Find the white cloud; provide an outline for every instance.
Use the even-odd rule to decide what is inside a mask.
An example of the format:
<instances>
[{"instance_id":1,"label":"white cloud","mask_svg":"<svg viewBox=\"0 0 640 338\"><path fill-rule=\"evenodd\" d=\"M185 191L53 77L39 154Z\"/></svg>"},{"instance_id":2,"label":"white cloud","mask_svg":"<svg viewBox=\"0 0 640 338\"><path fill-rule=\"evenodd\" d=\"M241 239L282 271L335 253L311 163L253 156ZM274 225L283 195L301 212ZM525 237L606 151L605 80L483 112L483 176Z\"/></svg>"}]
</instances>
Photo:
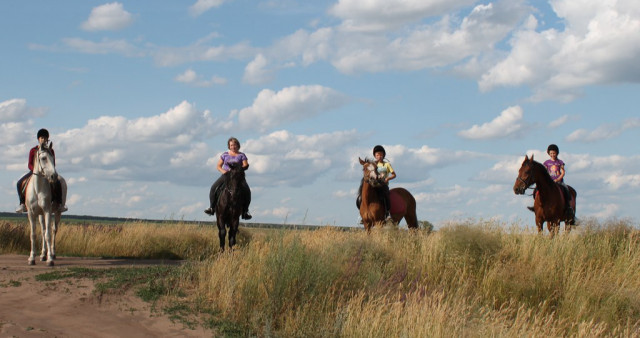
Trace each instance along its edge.
<instances>
[{"instance_id":1,"label":"white cloud","mask_svg":"<svg viewBox=\"0 0 640 338\"><path fill-rule=\"evenodd\" d=\"M265 68L269 64L263 54L259 54L246 66L244 74L243 81L250 84L261 84L270 81L274 78L274 72Z\"/></svg>"},{"instance_id":2,"label":"white cloud","mask_svg":"<svg viewBox=\"0 0 640 338\"><path fill-rule=\"evenodd\" d=\"M10 156L13 151L11 148L7 148L8 146L31 141L35 142L36 136L36 131L34 127L34 119L45 116L46 112L45 108L28 107L26 100L17 98L0 102L0 134L2 135L4 147L2 149L2 153L5 157Z\"/></svg>"},{"instance_id":3,"label":"white cloud","mask_svg":"<svg viewBox=\"0 0 640 338\"><path fill-rule=\"evenodd\" d=\"M604 124L591 131L582 128L574 131L566 137L566 141L571 142L594 142L614 138L620 135L627 130L640 128L640 118L630 118L619 124L612 124L610 123Z\"/></svg>"},{"instance_id":4,"label":"white cloud","mask_svg":"<svg viewBox=\"0 0 640 338\"><path fill-rule=\"evenodd\" d=\"M485 73L478 83L482 90L490 90L499 86L507 86L530 85L535 91L533 100L553 99L568 101L580 94L580 88L588 85L627 82L638 82L640 78L640 67L636 61L640 52L640 12L632 5L633 1L587 1L557 0L551 2L552 8L565 24L564 31L553 28L537 31L537 21L533 19L520 30L514 33L510 42L511 48L506 57Z\"/></svg>"},{"instance_id":5,"label":"white cloud","mask_svg":"<svg viewBox=\"0 0 640 338\"><path fill-rule=\"evenodd\" d=\"M123 5L117 2L113 2L93 8L89 17L86 21L82 23L82 29L89 31L120 30L132 24L133 20L132 14L123 9Z\"/></svg>"},{"instance_id":6,"label":"white cloud","mask_svg":"<svg viewBox=\"0 0 640 338\"><path fill-rule=\"evenodd\" d=\"M256 173L257 177L251 178L260 185L271 186L283 185L288 186L302 186L310 184L331 169L341 165L346 166L351 159L346 157L341 153L334 150L342 147L346 144L353 144L358 138L358 133L354 130L308 135L297 135L285 130L280 130L260 137L256 139L250 139L243 143L242 148L247 154L252 172ZM280 161L273 161L276 156Z\"/></svg>"},{"instance_id":7,"label":"white cloud","mask_svg":"<svg viewBox=\"0 0 640 338\"><path fill-rule=\"evenodd\" d=\"M569 120L569 116L568 115L564 115L559 118L550 122L548 125L549 128L556 128L564 124Z\"/></svg>"},{"instance_id":8,"label":"white cloud","mask_svg":"<svg viewBox=\"0 0 640 338\"><path fill-rule=\"evenodd\" d=\"M375 31L381 31L396 28L400 26L418 21L426 17L431 17L449 12L475 3L475 0L460 0L456 1L444 0L425 1L421 0L373 0L364 2L357 0L339 0L329 11L329 13L342 19L342 23L343 29L349 30L370 32Z\"/></svg>"},{"instance_id":9,"label":"white cloud","mask_svg":"<svg viewBox=\"0 0 640 338\"><path fill-rule=\"evenodd\" d=\"M16 98L0 102L0 123L11 122L22 122L31 118L40 117L45 116L46 108L38 108L28 107L25 99L20 99Z\"/></svg>"},{"instance_id":10,"label":"white cloud","mask_svg":"<svg viewBox=\"0 0 640 338\"><path fill-rule=\"evenodd\" d=\"M277 92L267 89L262 90L255 99L252 106L244 108L237 112L240 126L246 128L257 129L263 131L273 127L296 121L304 120L342 106L348 102L348 98L344 95L330 88L317 85L308 85L306 86L295 86L284 88Z\"/></svg>"},{"instance_id":11,"label":"white cloud","mask_svg":"<svg viewBox=\"0 0 640 338\"><path fill-rule=\"evenodd\" d=\"M189 13L194 16L198 16L211 9L211 8L215 8L221 6L226 0L197 0L197 2L191 6L189 8Z\"/></svg>"},{"instance_id":12,"label":"white cloud","mask_svg":"<svg viewBox=\"0 0 640 338\"><path fill-rule=\"evenodd\" d=\"M481 125L475 125L468 129L458 132L459 136L469 139L494 139L511 137L523 131L525 125L522 121L523 113L521 106L513 106L504 110L500 115L490 122L485 123Z\"/></svg>"},{"instance_id":13,"label":"white cloud","mask_svg":"<svg viewBox=\"0 0 640 338\"><path fill-rule=\"evenodd\" d=\"M618 190L621 188L636 188L640 187L640 174L628 175L623 174L619 172L612 174L605 180L609 187L614 190Z\"/></svg>"},{"instance_id":14,"label":"white cloud","mask_svg":"<svg viewBox=\"0 0 640 338\"><path fill-rule=\"evenodd\" d=\"M223 85L227 83L227 80L223 78L217 76L213 76L210 80L206 80L201 76L191 69L187 69L181 74L177 75L174 79L175 81L187 84L192 86L199 87L210 87L214 85Z\"/></svg>"},{"instance_id":15,"label":"white cloud","mask_svg":"<svg viewBox=\"0 0 640 338\"><path fill-rule=\"evenodd\" d=\"M99 42L92 41L78 38L66 38L62 40L65 45L81 53L92 54L112 54L110 53L131 57L140 57L145 56L147 52L125 40L115 40L104 38Z\"/></svg>"}]
</instances>

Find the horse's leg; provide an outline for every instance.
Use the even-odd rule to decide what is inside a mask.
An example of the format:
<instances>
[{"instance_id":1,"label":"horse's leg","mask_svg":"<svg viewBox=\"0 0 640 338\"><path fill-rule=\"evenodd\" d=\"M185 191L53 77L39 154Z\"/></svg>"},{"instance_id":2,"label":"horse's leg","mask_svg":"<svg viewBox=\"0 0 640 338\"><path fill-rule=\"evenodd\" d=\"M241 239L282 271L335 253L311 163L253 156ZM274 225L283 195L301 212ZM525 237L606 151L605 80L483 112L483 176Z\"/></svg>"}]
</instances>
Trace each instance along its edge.
<instances>
[{"instance_id":1,"label":"horse's leg","mask_svg":"<svg viewBox=\"0 0 640 338\"><path fill-rule=\"evenodd\" d=\"M28 217L30 225L31 231L30 237L31 243L31 248L30 255L28 259L28 265L35 265L35 260L36 238L36 223L35 214L34 216L30 210L28 213Z\"/></svg>"},{"instance_id":2,"label":"horse's leg","mask_svg":"<svg viewBox=\"0 0 640 338\"><path fill-rule=\"evenodd\" d=\"M232 221L231 222L229 230L229 248L232 250L236 243L236 235L238 231L239 223L239 217L234 217Z\"/></svg>"},{"instance_id":3,"label":"horse's leg","mask_svg":"<svg viewBox=\"0 0 640 338\"><path fill-rule=\"evenodd\" d=\"M219 231L218 235L219 235L220 248L222 252L224 252L225 242L226 232L226 228L224 223L219 213L216 213L217 219L217 226Z\"/></svg>"},{"instance_id":4,"label":"horse's leg","mask_svg":"<svg viewBox=\"0 0 640 338\"><path fill-rule=\"evenodd\" d=\"M547 226L550 233L550 238L554 238L558 231L559 226L559 222L553 221L547 221Z\"/></svg>"},{"instance_id":5,"label":"horse's leg","mask_svg":"<svg viewBox=\"0 0 640 338\"><path fill-rule=\"evenodd\" d=\"M543 229L544 223L544 221L541 216L539 216L536 212L535 221L537 227L538 233L542 233L544 228Z\"/></svg>"},{"instance_id":6,"label":"horse's leg","mask_svg":"<svg viewBox=\"0 0 640 338\"><path fill-rule=\"evenodd\" d=\"M51 234L52 236L51 241L51 245L50 249L49 254L52 259L56 259L55 247L56 241L57 230L60 223L61 216L61 212L55 212L51 221Z\"/></svg>"},{"instance_id":7,"label":"horse's leg","mask_svg":"<svg viewBox=\"0 0 640 338\"><path fill-rule=\"evenodd\" d=\"M44 262L45 261L47 260L47 250L46 229L46 225L44 215L39 215L39 221L41 229L42 248L41 251L40 260Z\"/></svg>"},{"instance_id":8,"label":"horse's leg","mask_svg":"<svg viewBox=\"0 0 640 338\"><path fill-rule=\"evenodd\" d=\"M54 263L51 250L52 250L52 246L51 221L52 223L51 216L51 212L46 212L45 210L44 214L45 226L45 237L48 254L46 258L47 260L47 266L52 266L55 264Z\"/></svg>"}]
</instances>

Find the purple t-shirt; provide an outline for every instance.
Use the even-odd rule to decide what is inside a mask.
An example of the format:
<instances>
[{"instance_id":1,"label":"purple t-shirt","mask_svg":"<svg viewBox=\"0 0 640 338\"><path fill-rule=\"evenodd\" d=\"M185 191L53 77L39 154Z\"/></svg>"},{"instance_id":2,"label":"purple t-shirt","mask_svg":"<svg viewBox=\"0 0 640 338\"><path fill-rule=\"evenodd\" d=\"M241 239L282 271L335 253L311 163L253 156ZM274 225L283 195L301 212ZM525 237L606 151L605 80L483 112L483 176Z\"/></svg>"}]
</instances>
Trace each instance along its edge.
<instances>
[{"instance_id":1,"label":"purple t-shirt","mask_svg":"<svg viewBox=\"0 0 640 338\"><path fill-rule=\"evenodd\" d=\"M248 160L248 159L244 153L240 152L235 156L230 155L229 152L225 152L221 155L220 159L221 158L223 162L222 168L227 171L230 170L229 163L237 163L242 164L243 161Z\"/></svg>"},{"instance_id":2,"label":"purple t-shirt","mask_svg":"<svg viewBox=\"0 0 640 338\"><path fill-rule=\"evenodd\" d=\"M566 164L561 160L556 158L556 162L550 159L544 162L544 166L546 167L549 174L554 181L561 175L561 168Z\"/></svg>"}]
</instances>

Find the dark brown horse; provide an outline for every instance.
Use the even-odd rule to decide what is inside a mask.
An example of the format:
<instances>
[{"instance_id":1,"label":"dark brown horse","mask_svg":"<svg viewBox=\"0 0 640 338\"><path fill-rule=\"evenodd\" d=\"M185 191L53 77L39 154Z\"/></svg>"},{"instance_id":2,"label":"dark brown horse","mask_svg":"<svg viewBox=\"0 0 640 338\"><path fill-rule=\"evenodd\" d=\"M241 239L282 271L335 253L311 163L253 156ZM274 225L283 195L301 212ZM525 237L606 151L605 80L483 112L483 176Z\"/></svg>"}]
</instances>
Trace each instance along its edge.
<instances>
[{"instance_id":1,"label":"dark brown horse","mask_svg":"<svg viewBox=\"0 0 640 338\"><path fill-rule=\"evenodd\" d=\"M363 160L359 158L359 162L363 167L363 180L361 196L360 213L364 227L368 232L375 225L380 225L384 223L385 219L385 208L381 189L376 188L384 184L380 178L377 170L377 166L373 160L367 159ZM391 218L396 225L404 218L409 228L418 228L418 222L416 214L416 202L414 197L405 188L395 188L390 190L390 194Z\"/></svg>"},{"instance_id":2,"label":"dark brown horse","mask_svg":"<svg viewBox=\"0 0 640 338\"><path fill-rule=\"evenodd\" d=\"M576 197L577 193L572 187L568 186L569 194L569 204L565 199L565 195L562 190L563 186L553 181L545 167L534 160L532 154L531 158L525 157L514 185L513 189L515 194L523 194L531 185L536 184L536 190L534 204L535 221L539 232L543 232L543 224L547 221L547 227L552 238L557 233L561 222L565 222L565 230L568 232L575 223ZM566 208L568 203L571 208Z\"/></svg>"},{"instance_id":3,"label":"dark brown horse","mask_svg":"<svg viewBox=\"0 0 640 338\"><path fill-rule=\"evenodd\" d=\"M229 163L230 170L224 176L224 182L220 189L220 195L216 204L216 221L219 232L220 248L224 252L227 229L229 227L229 248L231 249L236 243L236 237L239 226L239 219L242 213L244 204L247 197L242 187L241 182L243 182L245 175L244 169L241 164Z\"/></svg>"}]
</instances>

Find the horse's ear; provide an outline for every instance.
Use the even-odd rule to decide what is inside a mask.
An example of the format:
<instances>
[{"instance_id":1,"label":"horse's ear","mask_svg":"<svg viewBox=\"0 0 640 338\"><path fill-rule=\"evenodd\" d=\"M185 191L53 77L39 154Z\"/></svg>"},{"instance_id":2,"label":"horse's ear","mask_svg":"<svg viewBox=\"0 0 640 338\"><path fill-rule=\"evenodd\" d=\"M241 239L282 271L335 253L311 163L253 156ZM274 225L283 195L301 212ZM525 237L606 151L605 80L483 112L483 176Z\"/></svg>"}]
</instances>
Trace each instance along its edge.
<instances>
[{"instance_id":1,"label":"horse's ear","mask_svg":"<svg viewBox=\"0 0 640 338\"><path fill-rule=\"evenodd\" d=\"M366 162L359 157L359 163L362 165L364 165Z\"/></svg>"},{"instance_id":2,"label":"horse's ear","mask_svg":"<svg viewBox=\"0 0 640 338\"><path fill-rule=\"evenodd\" d=\"M533 153L530 159L532 162L534 158L534 157Z\"/></svg>"}]
</instances>

